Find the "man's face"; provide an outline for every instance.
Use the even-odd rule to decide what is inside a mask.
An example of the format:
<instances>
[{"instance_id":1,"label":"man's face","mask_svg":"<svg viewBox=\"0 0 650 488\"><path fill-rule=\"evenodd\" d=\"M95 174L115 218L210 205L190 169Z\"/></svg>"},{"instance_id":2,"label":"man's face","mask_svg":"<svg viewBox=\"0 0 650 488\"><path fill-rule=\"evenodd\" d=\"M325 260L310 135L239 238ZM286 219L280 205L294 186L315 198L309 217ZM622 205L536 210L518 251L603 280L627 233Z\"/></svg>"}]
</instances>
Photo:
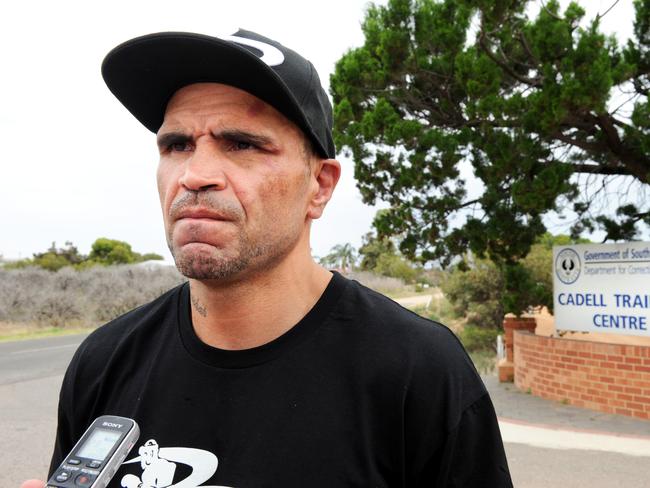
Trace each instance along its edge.
<instances>
[{"instance_id":1,"label":"man's face","mask_svg":"<svg viewBox=\"0 0 650 488\"><path fill-rule=\"evenodd\" d=\"M169 248L181 273L188 277L202 280L231 278L245 271L261 271L275 266L294 251L301 240L308 243L309 219L312 196L318 191L318 184L312 174L309 160L305 152L303 135L297 127L272 107L249 93L222 84L202 83L187 86L176 92L168 104L163 124L158 133L160 158L157 179Z\"/></svg>"},{"instance_id":2,"label":"man's face","mask_svg":"<svg viewBox=\"0 0 650 488\"><path fill-rule=\"evenodd\" d=\"M141 457L141 466L143 469L151 464L154 460L158 458L158 446L143 446L139 448L139 453Z\"/></svg>"}]
</instances>

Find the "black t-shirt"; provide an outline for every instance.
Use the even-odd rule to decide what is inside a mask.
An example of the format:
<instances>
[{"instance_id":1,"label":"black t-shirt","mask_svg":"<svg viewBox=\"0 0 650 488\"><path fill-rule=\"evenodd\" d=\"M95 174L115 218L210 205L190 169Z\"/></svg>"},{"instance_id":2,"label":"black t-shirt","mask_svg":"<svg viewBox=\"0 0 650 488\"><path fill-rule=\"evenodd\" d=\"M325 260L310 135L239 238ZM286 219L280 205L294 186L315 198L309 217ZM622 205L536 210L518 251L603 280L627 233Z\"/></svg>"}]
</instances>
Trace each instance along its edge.
<instances>
[{"instance_id":1,"label":"black t-shirt","mask_svg":"<svg viewBox=\"0 0 650 488\"><path fill-rule=\"evenodd\" d=\"M335 274L321 298L299 323L269 344L242 351L219 350L203 343L195 334L191 321L189 287L187 283L97 329L81 344L69 367L61 389L58 429L51 469L56 468L94 418L107 414L135 418L141 429L140 439L109 486L114 487L296 487L512 487L494 410L483 384L458 340L445 326L426 320L355 282Z\"/></svg>"}]
</instances>

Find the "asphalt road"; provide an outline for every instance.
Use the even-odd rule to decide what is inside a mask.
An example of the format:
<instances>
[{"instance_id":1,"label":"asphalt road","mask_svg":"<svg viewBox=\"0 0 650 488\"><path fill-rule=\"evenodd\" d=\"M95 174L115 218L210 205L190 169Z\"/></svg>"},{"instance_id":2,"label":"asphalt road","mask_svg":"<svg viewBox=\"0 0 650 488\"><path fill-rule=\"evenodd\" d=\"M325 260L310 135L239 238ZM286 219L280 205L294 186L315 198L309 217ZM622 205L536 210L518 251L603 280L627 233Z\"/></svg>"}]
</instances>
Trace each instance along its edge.
<instances>
[{"instance_id":1,"label":"asphalt road","mask_svg":"<svg viewBox=\"0 0 650 488\"><path fill-rule=\"evenodd\" d=\"M59 389L65 368L77 345L84 336L69 336L0 344L0 451L3 455L0 459L0 488L18 488L25 478L46 478L56 426L56 407ZM536 447L523 442L505 444L515 488L544 488L551 487L574 488L640 488L650 486L650 461L648 457L634 456L600 450L576 449L557 449Z\"/></svg>"},{"instance_id":2,"label":"asphalt road","mask_svg":"<svg viewBox=\"0 0 650 488\"><path fill-rule=\"evenodd\" d=\"M0 385L5 385L62 374L65 370L74 352L81 341L87 335L71 335L31 340L0 343Z\"/></svg>"},{"instance_id":3,"label":"asphalt road","mask_svg":"<svg viewBox=\"0 0 650 488\"><path fill-rule=\"evenodd\" d=\"M85 335L73 335L25 341L0 343L0 430L1 434L0 439L0 487L17 488L24 479L36 477L44 479L47 475L56 427L56 409L60 385L66 368L75 350Z\"/></svg>"}]
</instances>

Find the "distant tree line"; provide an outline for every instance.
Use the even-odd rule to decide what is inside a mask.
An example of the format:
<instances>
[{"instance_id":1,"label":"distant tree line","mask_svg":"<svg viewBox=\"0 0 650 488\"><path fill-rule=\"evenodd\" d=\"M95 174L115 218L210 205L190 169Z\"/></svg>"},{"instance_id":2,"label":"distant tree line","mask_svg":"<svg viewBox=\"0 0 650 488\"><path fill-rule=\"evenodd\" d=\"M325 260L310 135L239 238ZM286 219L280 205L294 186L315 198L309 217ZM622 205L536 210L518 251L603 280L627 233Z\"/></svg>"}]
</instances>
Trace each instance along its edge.
<instances>
[{"instance_id":1,"label":"distant tree line","mask_svg":"<svg viewBox=\"0 0 650 488\"><path fill-rule=\"evenodd\" d=\"M379 276L395 278L406 284L423 284L438 285L440 270L426 269L421 265L406 258L399 250L394 238L378 237L375 232L370 232L363 236L361 245L358 250L349 243L335 245L328 254L318 260L324 266L337 269L348 274L356 271L369 272Z\"/></svg>"},{"instance_id":2,"label":"distant tree line","mask_svg":"<svg viewBox=\"0 0 650 488\"><path fill-rule=\"evenodd\" d=\"M81 254L76 246L67 240L64 247L57 247L55 241L44 253L33 253L33 257L13 262L9 262L4 265L4 269L20 269L33 266L50 271L57 271L62 268L69 266L77 270L86 269L97 265L106 266L122 264L132 264L152 260L163 260L163 257L155 253L149 253L141 254L133 251L131 245L126 242L102 237L95 240L91 247L91 252L87 255Z\"/></svg>"}]
</instances>

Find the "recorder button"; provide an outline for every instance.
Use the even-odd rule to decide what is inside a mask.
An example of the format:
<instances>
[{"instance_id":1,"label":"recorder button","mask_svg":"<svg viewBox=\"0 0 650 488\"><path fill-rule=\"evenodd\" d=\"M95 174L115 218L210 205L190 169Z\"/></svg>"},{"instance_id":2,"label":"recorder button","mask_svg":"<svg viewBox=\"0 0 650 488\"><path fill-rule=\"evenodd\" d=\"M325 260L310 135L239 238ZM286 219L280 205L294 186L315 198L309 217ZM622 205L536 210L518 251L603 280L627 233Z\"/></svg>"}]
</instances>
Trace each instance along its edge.
<instances>
[{"instance_id":1,"label":"recorder button","mask_svg":"<svg viewBox=\"0 0 650 488\"><path fill-rule=\"evenodd\" d=\"M87 464L86 466L90 468L96 469L100 467L102 463L99 461L92 461L88 463Z\"/></svg>"},{"instance_id":2,"label":"recorder button","mask_svg":"<svg viewBox=\"0 0 650 488\"><path fill-rule=\"evenodd\" d=\"M82 487L90 487L94 480L95 480L96 476L88 474L83 473L76 477L75 482L76 485Z\"/></svg>"},{"instance_id":3,"label":"recorder button","mask_svg":"<svg viewBox=\"0 0 650 488\"><path fill-rule=\"evenodd\" d=\"M63 471L56 476L55 479L58 482L64 482L68 480L70 476L71 475L67 472Z\"/></svg>"},{"instance_id":4,"label":"recorder button","mask_svg":"<svg viewBox=\"0 0 650 488\"><path fill-rule=\"evenodd\" d=\"M74 465L78 465L80 464L80 460L76 459L69 459L67 462L67 464Z\"/></svg>"}]
</instances>

